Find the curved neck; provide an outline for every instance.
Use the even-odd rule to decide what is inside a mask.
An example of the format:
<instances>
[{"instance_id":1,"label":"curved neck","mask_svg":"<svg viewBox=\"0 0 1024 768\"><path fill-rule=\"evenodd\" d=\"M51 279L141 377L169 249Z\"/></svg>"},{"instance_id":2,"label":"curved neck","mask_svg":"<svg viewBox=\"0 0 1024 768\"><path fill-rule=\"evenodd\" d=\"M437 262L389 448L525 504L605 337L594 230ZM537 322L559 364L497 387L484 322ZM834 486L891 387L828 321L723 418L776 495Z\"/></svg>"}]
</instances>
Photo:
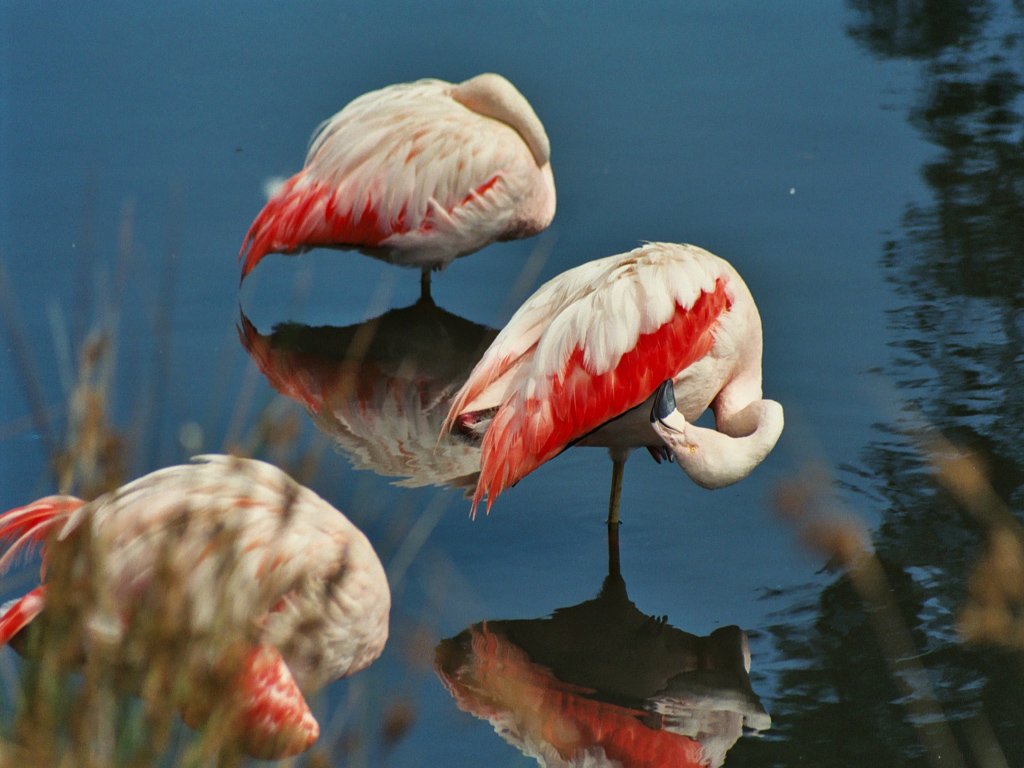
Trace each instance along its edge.
<instances>
[{"instance_id":1,"label":"curved neck","mask_svg":"<svg viewBox=\"0 0 1024 768\"><path fill-rule=\"evenodd\" d=\"M678 411L653 424L655 430L673 452L681 469L700 486L710 489L725 487L746 477L771 451L782 432L784 420L782 406L773 400L759 400L734 413L716 415L717 430L698 427L687 422Z\"/></svg>"},{"instance_id":2,"label":"curved neck","mask_svg":"<svg viewBox=\"0 0 1024 768\"><path fill-rule=\"evenodd\" d=\"M538 166L542 167L550 161L550 143L541 122L524 96L507 80L499 75L489 73L479 75L454 87L452 97L464 106L477 113L503 122L517 131L529 148Z\"/></svg>"}]
</instances>

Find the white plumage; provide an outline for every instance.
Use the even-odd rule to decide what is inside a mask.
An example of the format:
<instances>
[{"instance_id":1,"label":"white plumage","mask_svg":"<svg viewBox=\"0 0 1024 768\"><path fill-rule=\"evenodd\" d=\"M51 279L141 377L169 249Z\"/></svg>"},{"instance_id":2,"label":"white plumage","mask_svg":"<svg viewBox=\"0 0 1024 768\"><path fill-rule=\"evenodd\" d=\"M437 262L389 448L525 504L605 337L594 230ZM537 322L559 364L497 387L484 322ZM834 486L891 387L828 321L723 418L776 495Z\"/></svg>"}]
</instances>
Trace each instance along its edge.
<instances>
[{"instance_id":1,"label":"white plumage","mask_svg":"<svg viewBox=\"0 0 1024 768\"><path fill-rule=\"evenodd\" d=\"M696 246L652 243L632 251L583 264L550 280L525 302L487 350L456 397L446 423L478 431L485 422L481 468L473 507L487 494L489 506L498 493L574 443L608 446L618 462L634 447L646 446L656 453L671 451L690 476L704 487L719 487L744 477L770 451L782 430L782 408L761 395L761 322L754 301L740 276L726 261ZM668 382L676 419L666 432L667 411L652 421L651 408L661 384ZM712 405L718 431L694 427L691 423Z\"/></svg>"},{"instance_id":2,"label":"white plumage","mask_svg":"<svg viewBox=\"0 0 1024 768\"><path fill-rule=\"evenodd\" d=\"M243 278L265 254L277 251L292 253L318 246L354 248L386 261L426 269L443 267L453 259L475 251L496 240L530 236L546 228L555 213L555 193L548 140L541 123L525 98L505 78L487 73L460 84L428 79L388 87L359 96L317 129L303 169L282 186L249 228L240 256L245 255Z\"/></svg>"}]
</instances>

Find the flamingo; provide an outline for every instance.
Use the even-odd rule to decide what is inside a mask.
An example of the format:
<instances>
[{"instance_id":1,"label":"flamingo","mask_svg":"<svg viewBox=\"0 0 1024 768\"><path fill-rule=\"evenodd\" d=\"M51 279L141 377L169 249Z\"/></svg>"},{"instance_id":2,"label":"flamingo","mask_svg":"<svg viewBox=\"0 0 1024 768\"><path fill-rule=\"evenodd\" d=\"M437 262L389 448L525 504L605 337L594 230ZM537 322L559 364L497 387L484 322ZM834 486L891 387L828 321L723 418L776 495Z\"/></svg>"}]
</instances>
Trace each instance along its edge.
<instances>
[{"instance_id":1,"label":"flamingo","mask_svg":"<svg viewBox=\"0 0 1024 768\"><path fill-rule=\"evenodd\" d=\"M390 86L361 95L321 125L315 133L302 170L284 183L255 219L247 233L240 252L243 279L268 252L294 254L318 246L353 248L388 262L422 269L422 294L429 295L430 269L444 269L453 259L475 252L495 241L530 237L544 230L554 217L556 198L550 160L550 145L544 127L526 99L507 79L495 74L482 74L458 84L432 79Z\"/></svg>"},{"instance_id":2,"label":"flamingo","mask_svg":"<svg viewBox=\"0 0 1024 768\"><path fill-rule=\"evenodd\" d=\"M319 727L304 698L333 680L361 671L380 655L387 638L390 594L384 570L368 539L337 509L269 463L226 456L210 455L151 473L89 503L70 496L49 496L0 516L0 540L9 546L0 561L0 572L9 567L17 554L35 543L43 546L43 582L54 550L74 533L86 529L98 555L93 566L98 598L87 608L83 653L99 641L87 628L104 626L103 636L122 642L137 635L132 624L143 620L159 573L169 566L183 586L191 644L188 649L200 658L216 660L215 633L234 628L246 638L235 689L239 746L253 756L271 760L306 750L318 737ZM44 584L3 607L0 617L0 644L7 643L39 615L46 605L48 584ZM200 726L212 711L213 702L204 700L193 684L190 700L182 703L182 718L191 726Z\"/></svg>"},{"instance_id":3,"label":"flamingo","mask_svg":"<svg viewBox=\"0 0 1024 768\"><path fill-rule=\"evenodd\" d=\"M747 286L730 263L696 246L650 242L627 253L596 260L568 270L543 285L517 311L488 348L453 401L445 426L482 436L481 471L473 497L471 515L485 495L488 510L501 492L566 448L576 444L608 447L614 465L608 523L617 524L623 465L631 449L645 445L656 459L673 459L700 487L720 488L746 477L773 448L783 429L782 405L762 397L762 336L760 316ZM694 421L710 406L714 412L716 429L696 427Z\"/></svg>"}]
</instances>

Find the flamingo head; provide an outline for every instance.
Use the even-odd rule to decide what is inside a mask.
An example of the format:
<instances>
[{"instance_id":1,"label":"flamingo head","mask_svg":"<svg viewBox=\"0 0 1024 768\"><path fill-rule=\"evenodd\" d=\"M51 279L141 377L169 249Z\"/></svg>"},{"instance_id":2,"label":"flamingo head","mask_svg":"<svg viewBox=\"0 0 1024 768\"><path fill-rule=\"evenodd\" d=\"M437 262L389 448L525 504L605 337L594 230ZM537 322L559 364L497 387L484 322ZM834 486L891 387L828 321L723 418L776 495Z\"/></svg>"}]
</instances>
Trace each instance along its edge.
<instances>
[{"instance_id":1,"label":"flamingo head","mask_svg":"<svg viewBox=\"0 0 1024 768\"><path fill-rule=\"evenodd\" d=\"M688 422L676 407L672 379L661 384L655 395L651 415L651 423L655 432L674 456L678 464L691 479L703 488L714 489L725 487L745 478L769 453L780 436L783 426L783 412L780 403L768 399L756 400L733 413L715 413L718 430L698 427Z\"/></svg>"},{"instance_id":2,"label":"flamingo head","mask_svg":"<svg viewBox=\"0 0 1024 768\"><path fill-rule=\"evenodd\" d=\"M650 418L652 424L666 420L676 411L676 403L673 382L669 379L662 383L656 392Z\"/></svg>"},{"instance_id":3,"label":"flamingo head","mask_svg":"<svg viewBox=\"0 0 1024 768\"><path fill-rule=\"evenodd\" d=\"M530 150L538 167L542 168L550 162L550 142L541 122L525 97L504 77L491 73L484 73L455 86L452 91L452 97L472 111L505 123L518 132Z\"/></svg>"}]
</instances>

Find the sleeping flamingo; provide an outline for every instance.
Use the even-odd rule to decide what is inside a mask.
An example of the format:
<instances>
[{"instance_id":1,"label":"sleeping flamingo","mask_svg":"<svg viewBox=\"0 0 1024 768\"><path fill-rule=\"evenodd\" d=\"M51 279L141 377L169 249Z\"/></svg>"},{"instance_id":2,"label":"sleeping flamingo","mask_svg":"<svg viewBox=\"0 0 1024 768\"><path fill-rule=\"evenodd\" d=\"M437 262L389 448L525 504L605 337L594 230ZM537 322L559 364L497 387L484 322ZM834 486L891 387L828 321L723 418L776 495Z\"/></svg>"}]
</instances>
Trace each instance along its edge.
<instances>
[{"instance_id":1,"label":"sleeping flamingo","mask_svg":"<svg viewBox=\"0 0 1024 768\"><path fill-rule=\"evenodd\" d=\"M237 707L237 745L253 756L268 759L300 753L316 741L320 729L304 698L328 683L366 668L382 651L388 632L390 593L383 568L366 536L335 508L273 466L259 461L213 455L195 458L195 463L158 470L88 503L70 496L50 496L0 516L0 539L9 545L0 562L0 571L9 567L18 552L34 544L43 544L43 572L67 539L86 527L96 555L91 576L95 580L97 600L87 608L82 653L87 655L96 642L128 643L134 636L150 602L161 602L152 593L157 575L170 569L183 587L188 636L177 640L209 667L222 663L229 649L216 647L216 638L232 631L246 639L231 700ZM48 597L46 583L4 607L0 616L0 643L6 643L43 611ZM202 686L193 679L188 700L178 703L187 724L198 727L209 716L214 704L197 693ZM140 655L126 652L121 656L138 660ZM92 638L89 627L104 628Z\"/></svg>"},{"instance_id":2,"label":"sleeping flamingo","mask_svg":"<svg viewBox=\"0 0 1024 768\"><path fill-rule=\"evenodd\" d=\"M781 404L762 398L761 380L762 339L760 317L747 286L728 262L696 246L652 242L632 251L590 262L565 272L546 283L524 303L486 351L453 402L445 426L483 435L481 471L473 498L473 511L486 494L488 510L501 492L572 444L606 446L614 462L609 523L617 523L623 463L633 447L646 446L656 458L673 458L694 481L705 488L720 488L744 478L772 450L784 426ZM694 421L710 406L715 414L716 430L694 426Z\"/></svg>"},{"instance_id":3,"label":"sleeping flamingo","mask_svg":"<svg viewBox=\"0 0 1024 768\"><path fill-rule=\"evenodd\" d=\"M554 215L556 202L548 137L532 106L510 82L497 74L482 74L457 85L432 78L391 86L360 96L322 124L315 133L302 170L283 184L250 226L238 258L244 257L242 280L268 252L294 253L321 246L356 249L388 262L422 269L422 290L428 296L430 271L494 242L533 236L548 227Z\"/></svg>"}]
</instances>

